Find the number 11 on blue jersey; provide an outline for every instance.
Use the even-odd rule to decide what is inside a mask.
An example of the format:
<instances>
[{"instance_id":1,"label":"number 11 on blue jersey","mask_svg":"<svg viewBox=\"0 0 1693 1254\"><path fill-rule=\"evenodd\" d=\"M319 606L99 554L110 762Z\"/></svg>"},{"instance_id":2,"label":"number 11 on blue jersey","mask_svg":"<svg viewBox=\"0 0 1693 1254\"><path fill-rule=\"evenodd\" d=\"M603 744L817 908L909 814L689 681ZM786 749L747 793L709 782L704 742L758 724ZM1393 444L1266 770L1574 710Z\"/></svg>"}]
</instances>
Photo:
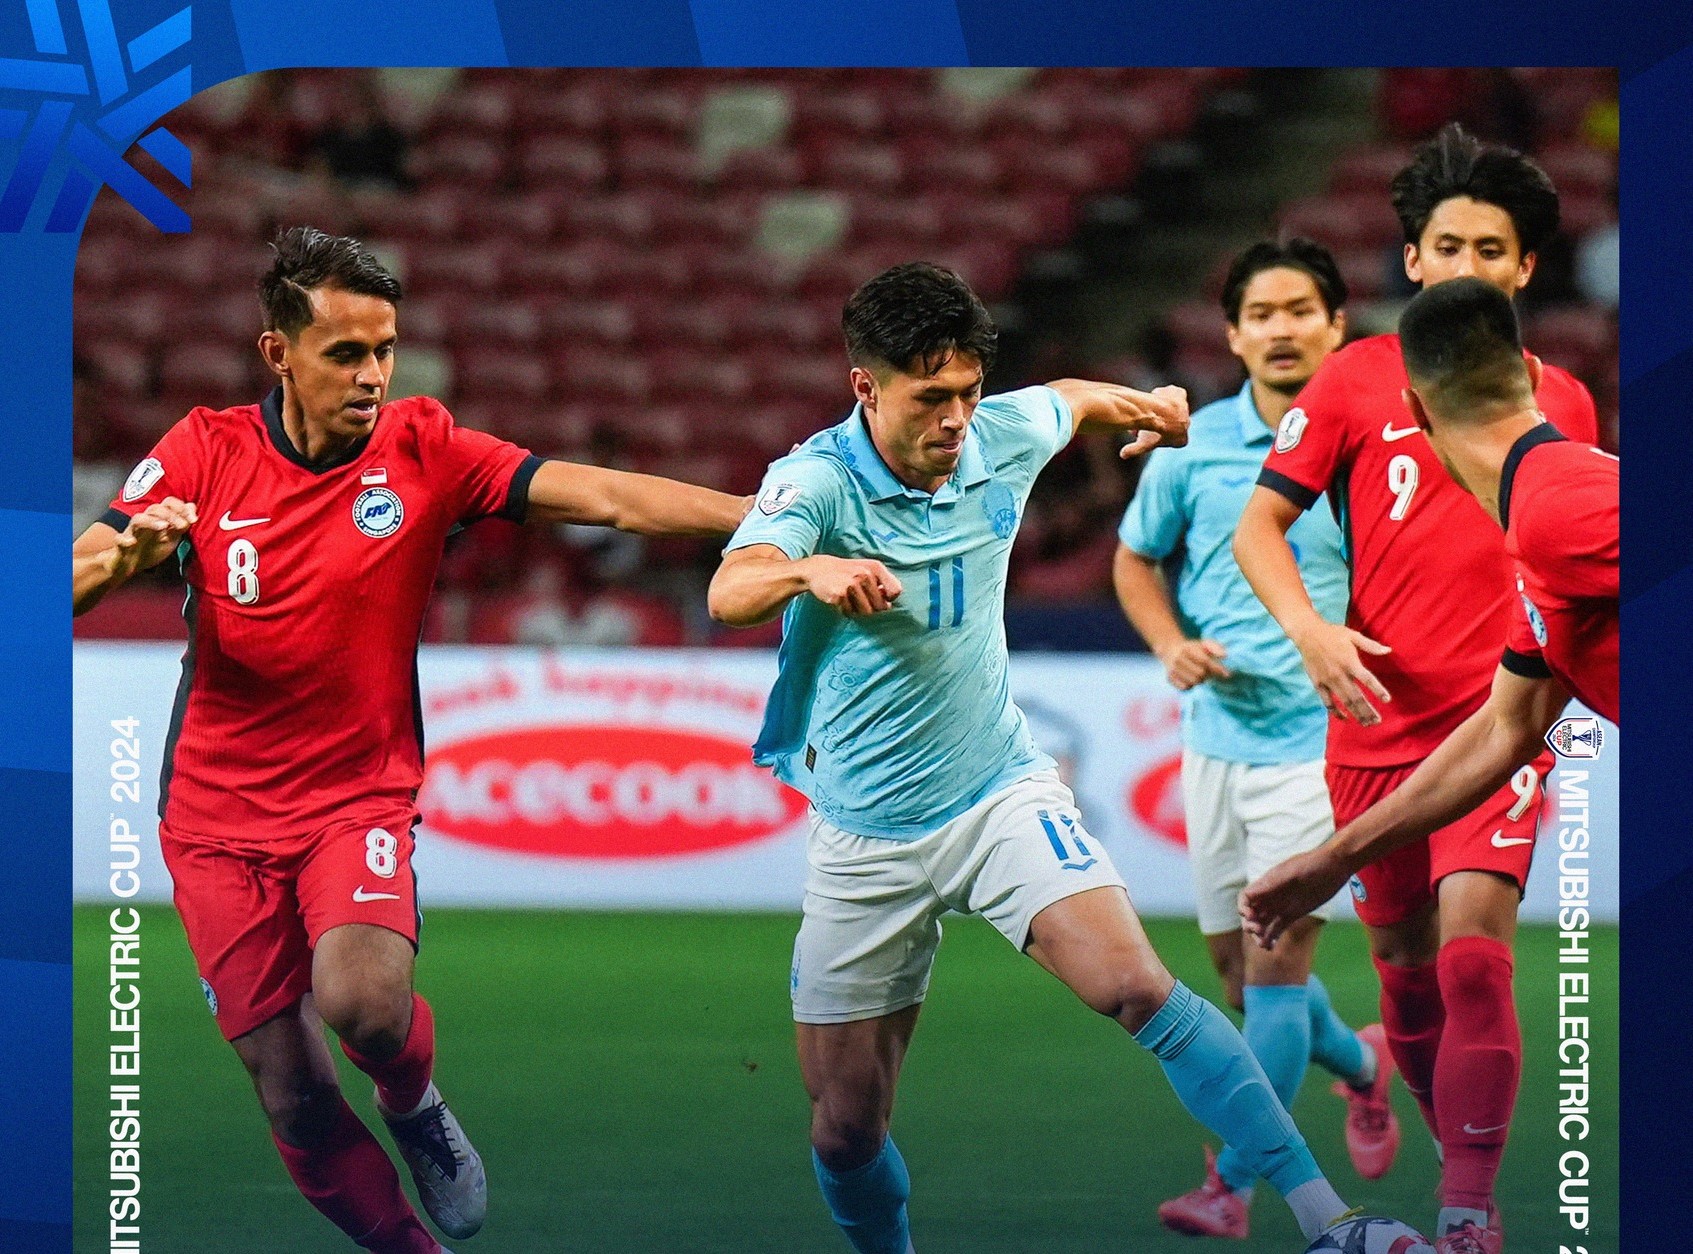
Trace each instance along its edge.
<instances>
[{"instance_id":1,"label":"number 11 on blue jersey","mask_svg":"<svg viewBox=\"0 0 1693 1254\"><path fill-rule=\"evenodd\" d=\"M943 575L943 563L933 563L928 566L929 604L928 628L935 631L942 626L944 597L942 593ZM964 560L962 556L952 558L950 563L951 607L950 621L945 625L957 628L962 622L964 607Z\"/></svg>"}]
</instances>

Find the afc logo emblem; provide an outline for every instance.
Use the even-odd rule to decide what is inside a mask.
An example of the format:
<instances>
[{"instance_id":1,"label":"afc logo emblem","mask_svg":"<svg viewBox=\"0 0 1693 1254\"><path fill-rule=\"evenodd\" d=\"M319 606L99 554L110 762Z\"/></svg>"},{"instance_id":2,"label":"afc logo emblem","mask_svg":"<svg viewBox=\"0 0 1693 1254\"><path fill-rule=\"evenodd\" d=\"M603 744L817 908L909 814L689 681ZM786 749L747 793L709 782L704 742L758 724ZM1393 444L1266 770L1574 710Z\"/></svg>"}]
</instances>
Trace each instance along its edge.
<instances>
[{"instance_id":1,"label":"afc logo emblem","mask_svg":"<svg viewBox=\"0 0 1693 1254\"><path fill-rule=\"evenodd\" d=\"M401 500L393 491L385 487L372 487L360 494L353 504L353 517L355 524L362 533L373 538L384 538L394 533L403 522L404 510Z\"/></svg>"}]
</instances>

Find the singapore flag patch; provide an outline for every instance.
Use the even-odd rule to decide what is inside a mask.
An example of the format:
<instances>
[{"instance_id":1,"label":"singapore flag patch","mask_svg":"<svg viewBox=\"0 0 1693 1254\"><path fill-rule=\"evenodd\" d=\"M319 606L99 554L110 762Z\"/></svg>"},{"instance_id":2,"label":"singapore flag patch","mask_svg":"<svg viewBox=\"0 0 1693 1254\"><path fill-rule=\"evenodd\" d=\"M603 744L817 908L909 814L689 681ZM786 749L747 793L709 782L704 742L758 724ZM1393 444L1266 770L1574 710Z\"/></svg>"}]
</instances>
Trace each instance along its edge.
<instances>
[{"instance_id":1,"label":"singapore flag patch","mask_svg":"<svg viewBox=\"0 0 1693 1254\"><path fill-rule=\"evenodd\" d=\"M761 494L757 501L757 508L765 515L772 516L781 512L793 504L800 495L800 486L792 483L777 483L770 486Z\"/></svg>"}]
</instances>

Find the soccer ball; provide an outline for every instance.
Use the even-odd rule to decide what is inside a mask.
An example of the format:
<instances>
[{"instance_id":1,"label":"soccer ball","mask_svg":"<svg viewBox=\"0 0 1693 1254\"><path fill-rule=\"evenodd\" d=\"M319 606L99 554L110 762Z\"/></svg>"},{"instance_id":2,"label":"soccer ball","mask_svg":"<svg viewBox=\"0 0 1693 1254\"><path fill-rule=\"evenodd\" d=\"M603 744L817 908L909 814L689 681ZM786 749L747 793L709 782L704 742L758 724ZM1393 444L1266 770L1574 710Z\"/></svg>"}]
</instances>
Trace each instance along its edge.
<instances>
[{"instance_id":1,"label":"soccer ball","mask_svg":"<svg viewBox=\"0 0 1693 1254\"><path fill-rule=\"evenodd\" d=\"M1347 1218L1334 1225L1318 1236L1307 1248L1306 1254L1432 1254L1434 1246L1426 1237L1403 1223L1386 1217L1365 1215Z\"/></svg>"}]
</instances>

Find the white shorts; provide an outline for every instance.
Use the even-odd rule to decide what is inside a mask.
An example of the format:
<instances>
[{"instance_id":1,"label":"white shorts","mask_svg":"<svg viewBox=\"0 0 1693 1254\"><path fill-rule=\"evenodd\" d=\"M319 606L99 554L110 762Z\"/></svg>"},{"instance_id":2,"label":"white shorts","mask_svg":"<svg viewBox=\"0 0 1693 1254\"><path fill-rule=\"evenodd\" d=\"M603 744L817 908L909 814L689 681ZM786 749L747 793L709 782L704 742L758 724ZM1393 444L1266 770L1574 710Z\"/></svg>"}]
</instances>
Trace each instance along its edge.
<instances>
[{"instance_id":1,"label":"white shorts","mask_svg":"<svg viewBox=\"0 0 1693 1254\"><path fill-rule=\"evenodd\" d=\"M1230 762L1184 749L1182 775L1189 855L1194 875L1199 928L1207 936L1239 929L1238 895L1247 884L1289 857L1314 849L1333 835L1335 827L1322 759L1289 764L1255 765ZM1312 913L1319 919L1331 918L1339 896Z\"/></svg>"},{"instance_id":2,"label":"white shorts","mask_svg":"<svg viewBox=\"0 0 1693 1254\"><path fill-rule=\"evenodd\" d=\"M1052 903L1093 888L1125 885L1103 847L1084 830L1070 791L1050 769L1016 781L928 835L910 842L852 835L813 814L803 921L795 945L790 985L796 1022L830 1024L884 1016L923 1001L941 932L940 916L949 910L983 915L1021 952L1035 916Z\"/></svg>"}]
</instances>

